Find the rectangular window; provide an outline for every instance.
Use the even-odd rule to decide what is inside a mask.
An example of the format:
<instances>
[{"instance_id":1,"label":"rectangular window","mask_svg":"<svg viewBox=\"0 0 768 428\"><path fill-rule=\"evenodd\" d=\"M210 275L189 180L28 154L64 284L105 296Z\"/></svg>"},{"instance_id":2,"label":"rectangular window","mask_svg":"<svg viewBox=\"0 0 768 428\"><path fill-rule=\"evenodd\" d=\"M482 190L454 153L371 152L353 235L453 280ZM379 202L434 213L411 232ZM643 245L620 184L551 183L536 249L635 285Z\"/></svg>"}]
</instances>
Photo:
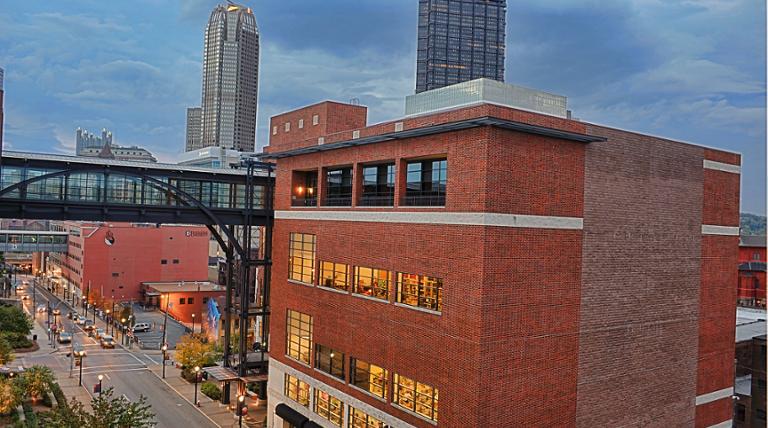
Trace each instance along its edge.
<instances>
[{"instance_id":1,"label":"rectangular window","mask_svg":"<svg viewBox=\"0 0 768 428\"><path fill-rule=\"evenodd\" d=\"M395 164L382 164L384 165L365 166L362 171L363 177L363 188L360 203L361 206L390 206L394 205L395 174Z\"/></svg>"},{"instance_id":2,"label":"rectangular window","mask_svg":"<svg viewBox=\"0 0 768 428\"><path fill-rule=\"evenodd\" d=\"M169 262L165 259L163 259L160 261L161 265L167 265L168 263Z\"/></svg>"},{"instance_id":3,"label":"rectangular window","mask_svg":"<svg viewBox=\"0 0 768 428\"><path fill-rule=\"evenodd\" d=\"M310 315L289 309L287 312L286 332L287 336L286 345L286 355L296 360L310 365L310 356L312 349L312 339L313 331L312 318Z\"/></svg>"},{"instance_id":4,"label":"rectangular window","mask_svg":"<svg viewBox=\"0 0 768 428\"><path fill-rule=\"evenodd\" d=\"M398 405L434 421L438 421L438 389L433 387L413 380L395 373L394 378L394 385L393 402Z\"/></svg>"},{"instance_id":5,"label":"rectangular window","mask_svg":"<svg viewBox=\"0 0 768 428\"><path fill-rule=\"evenodd\" d=\"M442 279L428 276L403 273L397 273L397 302L412 306L421 307L436 311L442 311L442 291L443 283Z\"/></svg>"},{"instance_id":6,"label":"rectangular window","mask_svg":"<svg viewBox=\"0 0 768 428\"><path fill-rule=\"evenodd\" d=\"M314 395L315 400L314 407L314 412L320 416L328 420L333 424L341 428L343 421L343 403L337 398L327 393L316 388Z\"/></svg>"},{"instance_id":7,"label":"rectangular window","mask_svg":"<svg viewBox=\"0 0 768 428\"><path fill-rule=\"evenodd\" d=\"M319 285L325 287L333 288L341 290L348 291L349 289L348 275L349 271L349 266L345 264L329 262L321 262L320 280Z\"/></svg>"},{"instance_id":8,"label":"rectangular window","mask_svg":"<svg viewBox=\"0 0 768 428\"><path fill-rule=\"evenodd\" d=\"M298 127L299 129L303 129L304 125L304 121L303 119L299 119L298 122Z\"/></svg>"},{"instance_id":9,"label":"rectangular window","mask_svg":"<svg viewBox=\"0 0 768 428\"><path fill-rule=\"evenodd\" d=\"M759 252L755 252L754 254L753 252L753 260L758 260L759 262L760 258L760 254Z\"/></svg>"},{"instance_id":10,"label":"rectangular window","mask_svg":"<svg viewBox=\"0 0 768 428\"><path fill-rule=\"evenodd\" d=\"M342 380L345 380L344 371L344 364L345 358L343 353L325 346L317 344L315 354L315 368L327 373Z\"/></svg>"},{"instance_id":11,"label":"rectangular window","mask_svg":"<svg viewBox=\"0 0 768 428\"><path fill-rule=\"evenodd\" d=\"M406 194L404 204L408 206L445 206L447 178L447 159L441 159L439 160L416 161L407 163L407 173Z\"/></svg>"},{"instance_id":12,"label":"rectangular window","mask_svg":"<svg viewBox=\"0 0 768 428\"><path fill-rule=\"evenodd\" d=\"M290 122L286 122L284 125L284 130L285 132L289 132L290 130Z\"/></svg>"},{"instance_id":13,"label":"rectangular window","mask_svg":"<svg viewBox=\"0 0 768 428\"><path fill-rule=\"evenodd\" d=\"M299 233L290 233L289 254L289 279L311 284L313 281L315 269L315 254L316 250L315 241L315 235Z\"/></svg>"},{"instance_id":14,"label":"rectangular window","mask_svg":"<svg viewBox=\"0 0 768 428\"><path fill-rule=\"evenodd\" d=\"M312 118L312 122L313 126L319 124L319 115L315 114Z\"/></svg>"},{"instance_id":15,"label":"rectangular window","mask_svg":"<svg viewBox=\"0 0 768 428\"><path fill-rule=\"evenodd\" d=\"M351 167L328 169L326 175L326 188L324 205L329 206L351 206L352 198L352 188L353 176Z\"/></svg>"},{"instance_id":16,"label":"rectangular window","mask_svg":"<svg viewBox=\"0 0 768 428\"><path fill-rule=\"evenodd\" d=\"M391 280L391 272L386 270L363 267L355 267L354 270L353 293L374 297L385 300L389 300L389 291Z\"/></svg>"},{"instance_id":17,"label":"rectangular window","mask_svg":"<svg viewBox=\"0 0 768 428\"><path fill-rule=\"evenodd\" d=\"M285 375L284 395L292 399L303 406L307 407L309 406L310 392L310 385L290 375L286 374Z\"/></svg>"},{"instance_id":18,"label":"rectangular window","mask_svg":"<svg viewBox=\"0 0 768 428\"><path fill-rule=\"evenodd\" d=\"M175 264L179 264L179 259L173 259L172 263Z\"/></svg>"},{"instance_id":19,"label":"rectangular window","mask_svg":"<svg viewBox=\"0 0 768 428\"><path fill-rule=\"evenodd\" d=\"M111 275L113 276L111 277L119 277L119 273L115 272L114 271Z\"/></svg>"},{"instance_id":20,"label":"rectangular window","mask_svg":"<svg viewBox=\"0 0 768 428\"><path fill-rule=\"evenodd\" d=\"M292 206L317 206L317 196L316 192L317 186L317 171L293 171L293 178L292 193L291 202Z\"/></svg>"},{"instance_id":21,"label":"rectangular window","mask_svg":"<svg viewBox=\"0 0 768 428\"><path fill-rule=\"evenodd\" d=\"M350 379L350 383L372 394L381 398L386 398L387 394L388 373L386 369L378 366L355 358L351 358Z\"/></svg>"},{"instance_id":22,"label":"rectangular window","mask_svg":"<svg viewBox=\"0 0 768 428\"><path fill-rule=\"evenodd\" d=\"M190 297L188 298L187 299L187 304L194 304L194 297Z\"/></svg>"},{"instance_id":23,"label":"rectangular window","mask_svg":"<svg viewBox=\"0 0 768 428\"><path fill-rule=\"evenodd\" d=\"M180 298L179 301L179 305L184 305L186 300L185 298Z\"/></svg>"},{"instance_id":24,"label":"rectangular window","mask_svg":"<svg viewBox=\"0 0 768 428\"><path fill-rule=\"evenodd\" d=\"M272 133L272 135L276 135L278 131L278 127L277 126L273 126Z\"/></svg>"},{"instance_id":25,"label":"rectangular window","mask_svg":"<svg viewBox=\"0 0 768 428\"><path fill-rule=\"evenodd\" d=\"M349 409L350 414L349 419L350 417L349 428L387 428L387 425L382 421L354 407L350 406Z\"/></svg>"}]
</instances>

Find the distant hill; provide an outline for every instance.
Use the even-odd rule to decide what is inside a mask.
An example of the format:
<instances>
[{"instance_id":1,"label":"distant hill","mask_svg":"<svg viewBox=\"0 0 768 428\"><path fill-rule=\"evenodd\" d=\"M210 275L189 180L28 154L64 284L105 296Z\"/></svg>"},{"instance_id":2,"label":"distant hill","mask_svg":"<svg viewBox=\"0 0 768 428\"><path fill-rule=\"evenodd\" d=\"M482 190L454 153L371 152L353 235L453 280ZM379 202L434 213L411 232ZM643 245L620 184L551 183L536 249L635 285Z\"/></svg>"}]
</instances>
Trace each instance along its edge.
<instances>
[{"instance_id":1,"label":"distant hill","mask_svg":"<svg viewBox=\"0 0 768 428\"><path fill-rule=\"evenodd\" d=\"M741 235L766 235L766 217L748 213L741 213L740 217Z\"/></svg>"}]
</instances>

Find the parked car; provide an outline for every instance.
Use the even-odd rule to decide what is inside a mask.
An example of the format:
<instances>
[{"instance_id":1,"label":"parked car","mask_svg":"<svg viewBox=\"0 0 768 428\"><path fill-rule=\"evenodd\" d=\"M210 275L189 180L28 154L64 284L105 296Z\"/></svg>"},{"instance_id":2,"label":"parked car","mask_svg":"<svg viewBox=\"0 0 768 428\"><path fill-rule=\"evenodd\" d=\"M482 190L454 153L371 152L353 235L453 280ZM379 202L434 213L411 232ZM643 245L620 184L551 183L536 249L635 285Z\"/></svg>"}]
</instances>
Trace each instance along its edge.
<instances>
[{"instance_id":1,"label":"parked car","mask_svg":"<svg viewBox=\"0 0 768 428\"><path fill-rule=\"evenodd\" d=\"M102 338L101 337L104 335L104 329L100 328L96 328L89 332L89 336L91 336L97 339L97 340Z\"/></svg>"},{"instance_id":2,"label":"parked car","mask_svg":"<svg viewBox=\"0 0 768 428\"><path fill-rule=\"evenodd\" d=\"M115 343L114 338L110 335L102 335L100 340L100 344L102 348L113 348L115 347Z\"/></svg>"},{"instance_id":3,"label":"parked car","mask_svg":"<svg viewBox=\"0 0 768 428\"><path fill-rule=\"evenodd\" d=\"M58 336L58 342L61 343L71 343L72 339L72 334L68 332L60 332Z\"/></svg>"},{"instance_id":4,"label":"parked car","mask_svg":"<svg viewBox=\"0 0 768 428\"><path fill-rule=\"evenodd\" d=\"M22 295L21 298L23 300L28 300L29 298L29 296L25 294L26 295Z\"/></svg>"},{"instance_id":5,"label":"parked car","mask_svg":"<svg viewBox=\"0 0 768 428\"><path fill-rule=\"evenodd\" d=\"M88 332L92 331L95 327L93 322L92 320L88 320L86 319L83 325L83 330L87 332Z\"/></svg>"},{"instance_id":6,"label":"parked car","mask_svg":"<svg viewBox=\"0 0 768 428\"><path fill-rule=\"evenodd\" d=\"M84 316L78 316L76 319L76 323L79 325L85 325L85 324L87 320Z\"/></svg>"},{"instance_id":7,"label":"parked car","mask_svg":"<svg viewBox=\"0 0 768 428\"><path fill-rule=\"evenodd\" d=\"M136 324L135 324L132 329L133 333L140 332L148 332L151 330L151 326L149 323L141 322Z\"/></svg>"}]
</instances>

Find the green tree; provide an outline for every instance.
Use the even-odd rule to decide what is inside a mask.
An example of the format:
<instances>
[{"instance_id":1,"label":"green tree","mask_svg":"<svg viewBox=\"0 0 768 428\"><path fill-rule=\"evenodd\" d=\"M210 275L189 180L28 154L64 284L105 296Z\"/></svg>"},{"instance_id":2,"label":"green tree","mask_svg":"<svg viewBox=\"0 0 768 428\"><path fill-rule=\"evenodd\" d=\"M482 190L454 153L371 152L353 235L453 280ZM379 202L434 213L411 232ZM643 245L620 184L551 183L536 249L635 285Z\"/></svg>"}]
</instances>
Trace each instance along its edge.
<instances>
[{"instance_id":1,"label":"green tree","mask_svg":"<svg viewBox=\"0 0 768 428\"><path fill-rule=\"evenodd\" d=\"M71 400L68 404L64 398L65 402L59 402L57 406L50 411L40 414L40 422L39 426L45 427L62 428L79 428L86 427L88 422L88 412L84 409L83 404L76 400Z\"/></svg>"},{"instance_id":2,"label":"green tree","mask_svg":"<svg viewBox=\"0 0 768 428\"><path fill-rule=\"evenodd\" d=\"M14 306L0 306L0 331L5 332L12 332L16 333L29 334L33 326L31 318L19 308Z\"/></svg>"},{"instance_id":3,"label":"green tree","mask_svg":"<svg viewBox=\"0 0 768 428\"><path fill-rule=\"evenodd\" d=\"M27 368L21 377L22 384L27 395L34 400L41 398L51 390L51 386L55 381L55 377L53 372L50 368L43 366L38 365Z\"/></svg>"},{"instance_id":4,"label":"green tree","mask_svg":"<svg viewBox=\"0 0 768 428\"><path fill-rule=\"evenodd\" d=\"M7 364L11 362L16 358L13 352L13 349L9 343L4 338L0 337L0 364Z\"/></svg>"},{"instance_id":5,"label":"green tree","mask_svg":"<svg viewBox=\"0 0 768 428\"><path fill-rule=\"evenodd\" d=\"M146 397L141 396L137 402L131 402L123 396L114 398L114 388L108 388L100 395L95 396L91 401L92 413L87 411L80 402L74 399L41 416L42 426L60 428L80 428L84 427L95 428L147 428L155 426L154 415Z\"/></svg>"},{"instance_id":6,"label":"green tree","mask_svg":"<svg viewBox=\"0 0 768 428\"><path fill-rule=\"evenodd\" d=\"M208 341L207 338L199 334L188 334L181 337L176 346L175 360L179 362L186 368L190 369L196 366L204 367L215 363L217 356L214 344Z\"/></svg>"},{"instance_id":7,"label":"green tree","mask_svg":"<svg viewBox=\"0 0 768 428\"><path fill-rule=\"evenodd\" d=\"M7 378L0 378L0 415L7 415L13 412L21 402L22 397L22 393L16 380Z\"/></svg>"}]
</instances>

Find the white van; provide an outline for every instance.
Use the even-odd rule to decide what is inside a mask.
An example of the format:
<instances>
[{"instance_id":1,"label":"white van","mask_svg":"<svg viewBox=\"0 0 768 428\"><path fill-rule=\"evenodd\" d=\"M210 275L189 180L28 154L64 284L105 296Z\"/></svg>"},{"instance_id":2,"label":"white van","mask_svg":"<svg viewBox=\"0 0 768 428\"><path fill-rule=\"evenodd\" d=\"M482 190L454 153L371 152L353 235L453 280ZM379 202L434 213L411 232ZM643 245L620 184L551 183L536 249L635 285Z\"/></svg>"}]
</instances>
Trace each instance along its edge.
<instances>
[{"instance_id":1,"label":"white van","mask_svg":"<svg viewBox=\"0 0 768 428\"><path fill-rule=\"evenodd\" d=\"M138 323L133 326L132 330L134 333L139 332L147 332L151 330L151 327L149 323L141 322L142 323Z\"/></svg>"}]
</instances>

